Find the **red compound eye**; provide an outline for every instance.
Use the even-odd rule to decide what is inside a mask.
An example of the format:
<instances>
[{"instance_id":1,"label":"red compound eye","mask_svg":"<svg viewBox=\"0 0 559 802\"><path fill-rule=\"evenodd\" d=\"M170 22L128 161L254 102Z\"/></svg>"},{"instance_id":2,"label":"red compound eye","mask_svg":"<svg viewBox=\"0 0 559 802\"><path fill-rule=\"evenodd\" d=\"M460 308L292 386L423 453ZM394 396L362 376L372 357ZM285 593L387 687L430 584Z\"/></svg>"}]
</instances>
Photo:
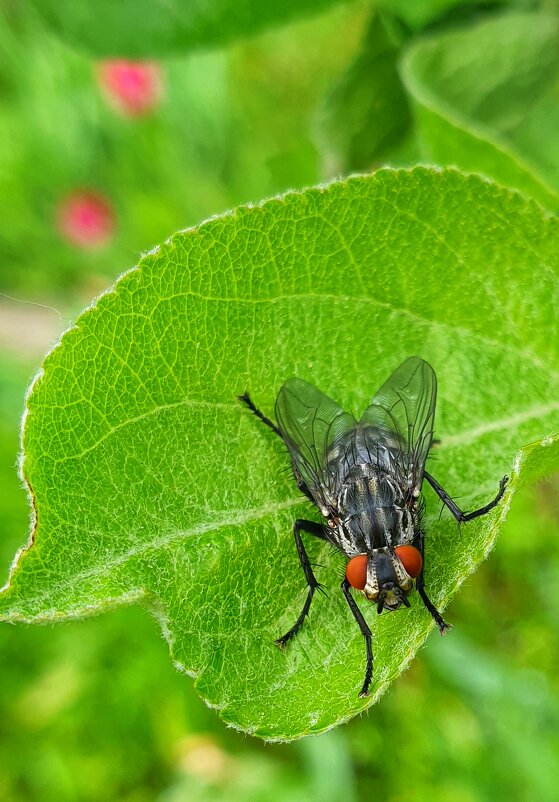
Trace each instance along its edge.
<instances>
[{"instance_id":1,"label":"red compound eye","mask_svg":"<svg viewBox=\"0 0 559 802\"><path fill-rule=\"evenodd\" d=\"M418 576L422 569L423 561L421 554L416 548L410 545L404 545L395 547L395 553L400 560L406 571L410 577L415 578Z\"/></svg>"},{"instance_id":2,"label":"red compound eye","mask_svg":"<svg viewBox=\"0 0 559 802\"><path fill-rule=\"evenodd\" d=\"M360 555L350 559L346 566L346 577L350 585L354 588L362 590L365 588L367 576L367 564L368 560L367 555Z\"/></svg>"}]
</instances>

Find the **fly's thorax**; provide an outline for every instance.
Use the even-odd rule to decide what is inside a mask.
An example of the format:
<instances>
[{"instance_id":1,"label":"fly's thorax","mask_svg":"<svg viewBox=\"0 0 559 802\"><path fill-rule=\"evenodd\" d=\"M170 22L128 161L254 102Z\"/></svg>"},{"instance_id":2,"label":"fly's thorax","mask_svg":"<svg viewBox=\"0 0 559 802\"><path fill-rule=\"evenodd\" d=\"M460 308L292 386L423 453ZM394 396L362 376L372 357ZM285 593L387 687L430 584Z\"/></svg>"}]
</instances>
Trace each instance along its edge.
<instances>
[{"instance_id":1,"label":"fly's thorax","mask_svg":"<svg viewBox=\"0 0 559 802\"><path fill-rule=\"evenodd\" d=\"M400 544L412 544L420 525L420 512L416 499L410 499L410 494L395 478L369 465L356 465L342 486L336 503L338 532L336 545L349 556L381 549L388 546L395 547Z\"/></svg>"}]
</instances>

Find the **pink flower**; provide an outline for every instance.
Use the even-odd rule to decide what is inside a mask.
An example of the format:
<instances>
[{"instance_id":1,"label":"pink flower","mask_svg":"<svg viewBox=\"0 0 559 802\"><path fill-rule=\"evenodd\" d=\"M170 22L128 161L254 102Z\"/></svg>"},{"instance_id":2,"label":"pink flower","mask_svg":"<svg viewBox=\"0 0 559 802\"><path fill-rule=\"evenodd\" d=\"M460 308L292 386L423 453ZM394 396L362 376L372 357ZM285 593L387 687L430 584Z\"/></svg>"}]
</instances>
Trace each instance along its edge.
<instances>
[{"instance_id":1,"label":"pink flower","mask_svg":"<svg viewBox=\"0 0 559 802\"><path fill-rule=\"evenodd\" d=\"M98 79L102 92L110 105L125 116L138 117L147 114L156 107L160 99L162 91L162 77L159 65L154 62L138 62L123 60L108 60L101 63L98 68Z\"/></svg>"},{"instance_id":2,"label":"pink flower","mask_svg":"<svg viewBox=\"0 0 559 802\"><path fill-rule=\"evenodd\" d=\"M107 199L94 191L87 190L73 192L60 201L57 211L57 228L62 237L74 246L85 249L92 249L100 247L108 242L115 228L115 216L112 208Z\"/></svg>"}]
</instances>

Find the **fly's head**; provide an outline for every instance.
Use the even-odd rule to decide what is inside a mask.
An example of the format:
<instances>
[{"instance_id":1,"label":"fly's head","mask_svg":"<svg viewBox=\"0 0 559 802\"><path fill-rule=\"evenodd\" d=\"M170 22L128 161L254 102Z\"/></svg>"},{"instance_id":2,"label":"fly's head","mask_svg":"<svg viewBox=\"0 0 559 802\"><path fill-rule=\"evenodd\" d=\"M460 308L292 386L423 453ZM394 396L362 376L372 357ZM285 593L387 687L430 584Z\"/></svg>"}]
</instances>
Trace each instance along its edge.
<instances>
[{"instance_id":1,"label":"fly's head","mask_svg":"<svg viewBox=\"0 0 559 802\"><path fill-rule=\"evenodd\" d=\"M422 568L422 558L420 552L414 547L410 545L402 545L393 549L389 547L375 549L369 554L361 554L350 559L346 567L346 578L351 586L362 591L369 600L376 603L378 613L395 610L404 605L409 608L408 596L413 588L413 579L418 576Z\"/></svg>"}]
</instances>

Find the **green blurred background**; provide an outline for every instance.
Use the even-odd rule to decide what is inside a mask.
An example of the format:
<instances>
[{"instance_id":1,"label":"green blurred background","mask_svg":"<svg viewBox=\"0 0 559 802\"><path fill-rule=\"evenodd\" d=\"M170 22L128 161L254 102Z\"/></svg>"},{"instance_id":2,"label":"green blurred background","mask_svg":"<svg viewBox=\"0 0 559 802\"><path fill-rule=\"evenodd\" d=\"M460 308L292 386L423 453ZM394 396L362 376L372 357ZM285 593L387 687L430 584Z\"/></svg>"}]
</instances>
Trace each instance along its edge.
<instances>
[{"instance_id":1,"label":"green blurred background","mask_svg":"<svg viewBox=\"0 0 559 802\"><path fill-rule=\"evenodd\" d=\"M449 638L432 637L408 671L372 711L333 732L288 745L267 745L230 730L197 698L190 679L175 673L156 623L140 608L122 609L95 619L46 627L0 627L0 800L22 801L110 800L176 802L180 800L383 800L387 801L559 800L559 482L551 481L518 494L495 552L481 570L466 582L447 615L456 627ZM366 2L332 7L330 11L219 49L158 62L154 91L139 108L105 85L100 62L58 40L25 2L0 2L0 529L0 570L3 582L16 549L26 540L29 512L17 475L18 432L26 389L45 352L76 313L144 252L176 231L236 205L328 179L337 171L413 162L420 151L410 112L395 72L384 65L390 103L380 97L377 115L390 106L393 114L382 133L339 129L329 104L351 107L351 68L371 27L371 7ZM427 15L403 13L382 18L395 49L426 26L460 25L507 4L440 2ZM88 207L69 220L69 204L77 199Z\"/></svg>"}]
</instances>

